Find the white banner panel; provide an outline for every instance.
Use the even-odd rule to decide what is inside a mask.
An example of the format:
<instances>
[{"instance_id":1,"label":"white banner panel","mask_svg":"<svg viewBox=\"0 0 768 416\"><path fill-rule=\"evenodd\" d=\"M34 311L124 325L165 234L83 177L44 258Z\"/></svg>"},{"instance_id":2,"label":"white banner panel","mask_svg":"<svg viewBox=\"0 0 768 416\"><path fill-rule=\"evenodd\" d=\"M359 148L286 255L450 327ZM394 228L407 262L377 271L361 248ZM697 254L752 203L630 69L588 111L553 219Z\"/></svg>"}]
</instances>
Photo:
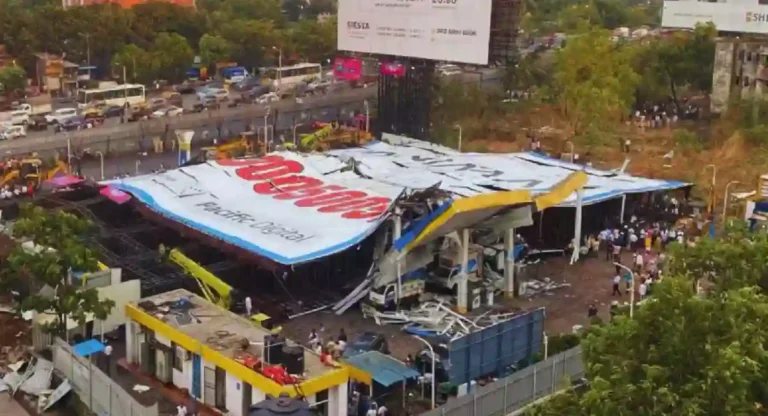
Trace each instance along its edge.
<instances>
[{"instance_id":1,"label":"white banner panel","mask_svg":"<svg viewBox=\"0 0 768 416\"><path fill-rule=\"evenodd\" d=\"M708 2L693 0L666 0L663 5L662 26L672 28L694 28L697 23L713 22L717 30L722 31L753 33L768 33L768 0L721 0L717 2Z\"/></svg>"},{"instance_id":2,"label":"white banner panel","mask_svg":"<svg viewBox=\"0 0 768 416\"><path fill-rule=\"evenodd\" d=\"M199 231L283 264L297 264L333 254L359 243L377 228L394 199L398 196L402 189L384 185L368 186L370 181L357 177L352 181L343 173L324 175L315 170L302 156L289 153L278 153L259 159L238 160L214 162L110 182L111 186L130 193L153 210Z\"/></svg>"},{"instance_id":3,"label":"white banner panel","mask_svg":"<svg viewBox=\"0 0 768 416\"><path fill-rule=\"evenodd\" d=\"M442 61L460 62L487 66L490 36L491 0L339 0L338 19L338 50L420 58Z\"/></svg>"}]
</instances>

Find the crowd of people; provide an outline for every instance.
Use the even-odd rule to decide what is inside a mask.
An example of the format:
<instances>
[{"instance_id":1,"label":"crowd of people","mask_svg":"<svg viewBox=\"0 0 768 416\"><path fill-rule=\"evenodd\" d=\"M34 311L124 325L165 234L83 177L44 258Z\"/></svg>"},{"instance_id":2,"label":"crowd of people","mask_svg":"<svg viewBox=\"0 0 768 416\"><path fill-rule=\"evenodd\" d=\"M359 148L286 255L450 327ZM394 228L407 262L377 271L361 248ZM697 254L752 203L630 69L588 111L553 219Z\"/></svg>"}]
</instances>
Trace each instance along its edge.
<instances>
[{"instance_id":1,"label":"crowd of people","mask_svg":"<svg viewBox=\"0 0 768 416\"><path fill-rule=\"evenodd\" d=\"M686 98L681 100L679 111L677 106L673 101L663 102L649 102L637 107L631 117L633 123L636 127L643 128L652 128L673 127L677 124L679 120L690 120L699 118L700 110L698 106L692 103Z\"/></svg>"}]
</instances>

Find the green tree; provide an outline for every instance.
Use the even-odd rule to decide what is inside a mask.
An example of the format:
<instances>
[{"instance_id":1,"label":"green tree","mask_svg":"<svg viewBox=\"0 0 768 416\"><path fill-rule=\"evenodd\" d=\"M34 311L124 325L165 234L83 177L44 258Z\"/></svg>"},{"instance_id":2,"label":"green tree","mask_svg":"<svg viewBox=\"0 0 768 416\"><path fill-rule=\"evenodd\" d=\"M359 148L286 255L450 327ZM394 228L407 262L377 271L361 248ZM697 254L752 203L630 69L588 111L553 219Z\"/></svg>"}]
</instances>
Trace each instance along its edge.
<instances>
[{"instance_id":1,"label":"green tree","mask_svg":"<svg viewBox=\"0 0 768 416\"><path fill-rule=\"evenodd\" d=\"M152 60L156 66L157 74L159 78L173 82L183 79L186 71L192 64L194 59L194 52L185 38L178 34L174 33L161 33L155 40L151 53Z\"/></svg>"},{"instance_id":2,"label":"green tree","mask_svg":"<svg viewBox=\"0 0 768 416\"><path fill-rule=\"evenodd\" d=\"M733 228L716 239L702 240L694 247L672 246L670 262L664 281L654 286L652 299L635 309L634 319L624 316L617 317L608 324L592 327L582 343L589 387L583 394L569 393L532 411L530 415L551 416L558 414L607 416L611 415L666 416L717 415L764 415L768 397L764 381L768 375L768 332L762 322L768 318L768 299L765 295L764 282L768 266L765 253L768 236L764 231L753 233ZM703 279L713 282L704 293L697 293L695 282Z\"/></svg>"},{"instance_id":3,"label":"green tree","mask_svg":"<svg viewBox=\"0 0 768 416\"><path fill-rule=\"evenodd\" d=\"M0 86L4 93L11 94L23 92L27 85L27 77L23 68L16 66L9 66L0 68Z\"/></svg>"},{"instance_id":4,"label":"green tree","mask_svg":"<svg viewBox=\"0 0 768 416\"><path fill-rule=\"evenodd\" d=\"M205 34L201 39L199 45L199 52L203 64L207 66L229 60L232 54L232 45L224 38L218 35Z\"/></svg>"},{"instance_id":5,"label":"green tree","mask_svg":"<svg viewBox=\"0 0 768 416\"><path fill-rule=\"evenodd\" d=\"M565 47L557 52L554 76L554 88L561 110L568 120L575 137L594 135L602 127L606 127L608 122L618 121L631 107L638 78L631 65L632 50L615 44L612 40L610 32L602 29L594 29L568 40Z\"/></svg>"},{"instance_id":6,"label":"green tree","mask_svg":"<svg viewBox=\"0 0 768 416\"><path fill-rule=\"evenodd\" d=\"M282 4L282 10L284 11L286 18L289 22L296 22L305 14L305 9L308 5L305 0L284 0Z\"/></svg>"},{"instance_id":7,"label":"green tree","mask_svg":"<svg viewBox=\"0 0 768 416\"><path fill-rule=\"evenodd\" d=\"M277 30L273 22L266 20L256 20L236 19L226 23L220 28L220 33L233 47L232 55L238 64L250 68L265 66L269 64L277 64L278 53L272 48L278 48L282 46L283 42L282 34Z\"/></svg>"},{"instance_id":8,"label":"green tree","mask_svg":"<svg viewBox=\"0 0 768 416\"><path fill-rule=\"evenodd\" d=\"M67 317L84 326L89 314L100 320L105 320L115 304L112 300L100 300L95 288L86 289L72 280L71 272L92 272L97 270L97 260L92 251L85 246L82 240L92 227L88 221L62 211L51 213L42 208L26 205L21 207L20 218L13 224L13 237L20 241L33 241L36 245L35 249L25 249L19 244L10 254L0 277L0 282L5 289L15 288L25 295L21 304L21 311L35 311L39 313L50 314L55 317L48 329L59 336L64 334ZM37 293L40 289L47 286L53 290L53 296L45 296Z\"/></svg>"},{"instance_id":9,"label":"green tree","mask_svg":"<svg viewBox=\"0 0 768 416\"><path fill-rule=\"evenodd\" d=\"M157 78L157 74L156 67L151 55L145 50L135 45L131 44L125 46L116 53L111 59L112 69L112 73L122 75L125 70L127 80L133 82L150 83Z\"/></svg>"},{"instance_id":10,"label":"green tree","mask_svg":"<svg viewBox=\"0 0 768 416\"><path fill-rule=\"evenodd\" d=\"M304 19L293 25L289 33L290 41L299 56L311 62L322 62L323 60L332 58L336 51L337 27L335 17L324 22L308 19Z\"/></svg>"}]
</instances>

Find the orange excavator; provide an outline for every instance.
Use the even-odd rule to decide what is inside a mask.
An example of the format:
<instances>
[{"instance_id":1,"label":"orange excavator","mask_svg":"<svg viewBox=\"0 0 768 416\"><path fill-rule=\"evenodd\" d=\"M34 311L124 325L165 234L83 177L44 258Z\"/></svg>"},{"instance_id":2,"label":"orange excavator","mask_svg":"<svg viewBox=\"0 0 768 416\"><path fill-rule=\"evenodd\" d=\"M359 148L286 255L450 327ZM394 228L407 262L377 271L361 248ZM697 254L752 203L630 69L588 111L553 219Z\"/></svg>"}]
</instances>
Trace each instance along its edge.
<instances>
[{"instance_id":1,"label":"orange excavator","mask_svg":"<svg viewBox=\"0 0 768 416\"><path fill-rule=\"evenodd\" d=\"M41 159L34 157L20 159L12 159L0 162L0 168L2 168L3 176L0 186L23 184L22 185L34 184L35 188L39 187L44 181L52 178L59 174L68 174L70 170L68 165L62 161L57 161L53 167L47 168Z\"/></svg>"}]
</instances>

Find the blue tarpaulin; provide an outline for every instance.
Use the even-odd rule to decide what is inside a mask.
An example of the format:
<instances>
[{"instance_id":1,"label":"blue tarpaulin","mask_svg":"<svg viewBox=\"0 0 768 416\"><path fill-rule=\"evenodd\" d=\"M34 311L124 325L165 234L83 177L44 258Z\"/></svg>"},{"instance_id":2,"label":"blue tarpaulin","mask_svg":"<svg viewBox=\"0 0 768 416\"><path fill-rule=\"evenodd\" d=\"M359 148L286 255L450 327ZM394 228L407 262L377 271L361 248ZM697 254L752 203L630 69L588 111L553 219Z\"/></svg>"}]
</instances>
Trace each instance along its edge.
<instances>
[{"instance_id":1,"label":"blue tarpaulin","mask_svg":"<svg viewBox=\"0 0 768 416\"><path fill-rule=\"evenodd\" d=\"M376 351L370 351L352 357L346 360L348 364L368 373L375 382L385 387L389 387L397 383L401 383L405 380L418 378L420 373L403 363L389 356Z\"/></svg>"},{"instance_id":2,"label":"blue tarpaulin","mask_svg":"<svg viewBox=\"0 0 768 416\"><path fill-rule=\"evenodd\" d=\"M105 345L99 341L94 339L91 339L75 345L74 345L73 349L76 355L85 357L104 351Z\"/></svg>"}]
</instances>

